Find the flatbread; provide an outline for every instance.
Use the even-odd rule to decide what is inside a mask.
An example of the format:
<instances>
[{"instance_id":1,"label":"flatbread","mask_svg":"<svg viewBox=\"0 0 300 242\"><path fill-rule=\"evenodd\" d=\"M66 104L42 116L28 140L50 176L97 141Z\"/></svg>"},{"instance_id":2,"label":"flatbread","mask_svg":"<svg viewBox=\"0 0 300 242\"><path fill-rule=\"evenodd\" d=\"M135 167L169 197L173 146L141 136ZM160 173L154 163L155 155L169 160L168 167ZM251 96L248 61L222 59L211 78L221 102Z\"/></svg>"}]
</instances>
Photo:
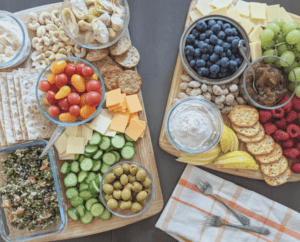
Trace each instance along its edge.
<instances>
[{"instance_id":1,"label":"flatbread","mask_svg":"<svg viewBox=\"0 0 300 242\"><path fill-rule=\"evenodd\" d=\"M274 149L271 154L255 156L255 159L262 164L270 164L276 162L281 158L283 154L282 147L277 143L275 143L275 145Z\"/></svg>"},{"instance_id":2,"label":"flatbread","mask_svg":"<svg viewBox=\"0 0 300 242\"><path fill-rule=\"evenodd\" d=\"M118 79L118 85L120 88L122 93L126 93L127 95L131 95L136 93L140 90L142 83L141 77L137 72L129 70L125 71L123 71L122 77Z\"/></svg>"},{"instance_id":3,"label":"flatbread","mask_svg":"<svg viewBox=\"0 0 300 242\"><path fill-rule=\"evenodd\" d=\"M269 177L276 177L281 175L286 171L288 167L288 162L287 160L283 155L278 161L270 164L262 164L261 167L262 172Z\"/></svg>"},{"instance_id":4,"label":"flatbread","mask_svg":"<svg viewBox=\"0 0 300 242\"><path fill-rule=\"evenodd\" d=\"M128 51L131 46L131 42L130 38L121 38L118 42L113 45L109 47L110 53L112 55L116 56L121 55Z\"/></svg>"},{"instance_id":5,"label":"flatbread","mask_svg":"<svg viewBox=\"0 0 300 242\"><path fill-rule=\"evenodd\" d=\"M264 179L268 185L273 186L278 186L283 184L286 183L291 175L291 171L290 168L286 168L288 169L281 175L274 178L266 176L267 175L264 175Z\"/></svg>"},{"instance_id":6,"label":"flatbread","mask_svg":"<svg viewBox=\"0 0 300 242\"><path fill-rule=\"evenodd\" d=\"M241 134L237 133L237 137L243 142L248 143L258 142L262 140L263 139L265 135L265 131L262 125L258 123L259 125L259 131L257 135L256 133L256 135L252 137L248 137Z\"/></svg>"},{"instance_id":7,"label":"flatbread","mask_svg":"<svg viewBox=\"0 0 300 242\"><path fill-rule=\"evenodd\" d=\"M135 47L132 46L128 51L121 55L115 57L116 62L120 64L121 66L129 68L135 67L138 63L140 59L140 55L138 51Z\"/></svg>"},{"instance_id":8,"label":"flatbread","mask_svg":"<svg viewBox=\"0 0 300 242\"><path fill-rule=\"evenodd\" d=\"M236 106L230 111L229 118L231 121L233 125L240 127L252 127L258 122L259 118L259 114L256 108L249 106L243 105L240 105Z\"/></svg>"},{"instance_id":9,"label":"flatbread","mask_svg":"<svg viewBox=\"0 0 300 242\"><path fill-rule=\"evenodd\" d=\"M255 155L266 155L272 153L275 147L275 142L271 136L267 135L265 135L264 139L258 142L252 143L246 143L247 150L248 150L250 154Z\"/></svg>"},{"instance_id":10,"label":"flatbread","mask_svg":"<svg viewBox=\"0 0 300 242\"><path fill-rule=\"evenodd\" d=\"M98 61L106 57L109 53L109 52L108 48L104 48L106 49L94 50L90 50L86 57L86 60L90 62L97 61Z\"/></svg>"},{"instance_id":11,"label":"flatbread","mask_svg":"<svg viewBox=\"0 0 300 242\"><path fill-rule=\"evenodd\" d=\"M250 127L240 127L233 125L232 126L232 127L236 133L240 134L247 137L252 137L256 136L259 132L261 125L258 121L254 126Z\"/></svg>"}]
</instances>

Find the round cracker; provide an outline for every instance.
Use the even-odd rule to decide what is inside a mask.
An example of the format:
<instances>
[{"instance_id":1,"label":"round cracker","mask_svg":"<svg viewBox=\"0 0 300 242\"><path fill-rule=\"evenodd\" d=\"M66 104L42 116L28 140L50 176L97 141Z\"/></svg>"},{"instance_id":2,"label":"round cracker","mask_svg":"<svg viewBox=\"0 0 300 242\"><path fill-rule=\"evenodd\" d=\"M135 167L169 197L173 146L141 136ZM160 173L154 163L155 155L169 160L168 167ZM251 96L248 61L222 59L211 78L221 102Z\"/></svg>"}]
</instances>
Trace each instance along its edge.
<instances>
[{"instance_id":1,"label":"round cracker","mask_svg":"<svg viewBox=\"0 0 300 242\"><path fill-rule=\"evenodd\" d=\"M237 133L237 137L243 142L248 143L258 142L262 140L263 139L265 135L265 131L263 127L260 123L258 123L259 125L259 131L257 135L256 133L256 135L252 137L248 137L244 135Z\"/></svg>"},{"instance_id":2,"label":"round cracker","mask_svg":"<svg viewBox=\"0 0 300 242\"><path fill-rule=\"evenodd\" d=\"M127 93L125 94L130 95L137 93L140 89L142 84L141 76L137 73L135 71L127 70L122 72L122 77L118 79L118 85L123 93Z\"/></svg>"},{"instance_id":3,"label":"round cracker","mask_svg":"<svg viewBox=\"0 0 300 242\"><path fill-rule=\"evenodd\" d=\"M102 77L103 76L104 76L106 72L111 71L119 71L117 70L121 71L123 70L121 66L116 63L112 62L108 63L107 63L104 65L103 66L99 71Z\"/></svg>"},{"instance_id":4,"label":"round cracker","mask_svg":"<svg viewBox=\"0 0 300 242\"><path fill-rule=\"evenodd\" d=\"M118 56L115 57L116 62L118 62L121 66L129 68L135 67L138 63L140 59L140 55L138 51L135 47L131 47L127 52L122 55Z\"/></svg>"},{"instance_id":5,"label":"round cracker","mask_svg":"<svg viewBox=\"0 0 300 242\"><path fill-rule=\"evenodd\" d=\"M253 127L249 127L245 128L246 127L240 127L233 125L232 126L232 127L236 133L238 133L244 136L249 137L254 137L259 133L261 124L258 121Z\"/></svg>"},{"instance_id":6,"label":"round cracker","mask_svg":"<svg viewBox=\"0 0 300 242\"><path fill-rule=\"evenodd\" d=\"M103 79L103 83L104 81L105 87L109 90L113 90L118 88L118 80L123 73L123 71L118 69L114 69L116 70L107 71L104 76Z\"/></svg>"},{"instance_id":7,"label":"round cracker","mask_svg":"<svg viewBox=\"0 0 300 242\"><path fill-rule=\"evenodd\" d=\"M114 62L110 56L107 56L105 57L99 61L94 62L93 64L95 67L96 68L99 70L107 63L114 63Z\"/></svg>"},{"instance_id":8,"label":"round cracker","mask_svg":"<svg viewBox=\"0 0 300 242\"><path fill-rule=\"evenodd\" d=\"M274 149L271 153L267 155L263 155L255 156L255 159L258 161L262 164L270 164L276 162L281 158L283 154L282 147L277 143L275 143L275 145Z\"/></svg>"},{"instance_id":9,"label":"round cracker","mask_svg":"<svg viewBox=\"0 0 300 242\"><path fill-rule=\"evenodd\" d=\"M266 155L272 153L275 147L275 142L271 136L267 135L265 135L264 139L261 140L261 141L253 143L246 143L247 150L248 150L250 154L255 155Z\"/></svg>"},{"instance_id":10,"label":"round cracker","mask_svg":"<svg viewBox=\"0 0 300 242\"><path fill-rule=\"evenodd\" d=\"M287 160L283 155L277 162L269 164L262 164L261 167L262 172L269 177L276 177L281 175L286 171L288 167L288 162Z\"/></svg>"},{"instance_id":11,"label":"round cracker","mask_svg":"<svg viewBox=\"0 0 300 242\"><path fill-rule=\"evenodd\" d=\"M121 38L118 42L113 45L109 47L110 54L113 55L118 56L123 54L129 50L131 46L131 40L128 38Z\"/></svg>"},{"instance_id":12,"label":"round cracker","mask_svg":"<svg viewBox=\"0 0 300 242\"><path fill-rule=\"evenodd\" d=\"M97 61L98 61L106 57L107 55L108 57L109 52L108 48L104 48L106 49L94 50L90 50L90 51L86 56L86 60L90 62Z\"/></svg>"},{"instance_id":13,"label":"round cracker","mask_svg":"<svg viewBox=\"0 0 300 242\"><path fill-rule=\"evenodd\" d=\"M239 106L235 106L231 111L229 115L229 119L230 119L233 125L240 127L251 127L255 125L258 122L259 118L259 114L256 108L250 106L244 105L237 105Z\"/></svg>"},{"instance_id":14,"label":"round cracker","mask_svg":"<svg viewBox=\"0 0 300 242\"><path fill-rule=\"evenodd\" d=\"M264 179L268 185L273 186L278 186L283 184L286 183L291 175L291 171L290 168L286 168L288 169L281 175L273 178L271 177L269 177L265 175L263 175Z\"/></svg>"}]
</instances>

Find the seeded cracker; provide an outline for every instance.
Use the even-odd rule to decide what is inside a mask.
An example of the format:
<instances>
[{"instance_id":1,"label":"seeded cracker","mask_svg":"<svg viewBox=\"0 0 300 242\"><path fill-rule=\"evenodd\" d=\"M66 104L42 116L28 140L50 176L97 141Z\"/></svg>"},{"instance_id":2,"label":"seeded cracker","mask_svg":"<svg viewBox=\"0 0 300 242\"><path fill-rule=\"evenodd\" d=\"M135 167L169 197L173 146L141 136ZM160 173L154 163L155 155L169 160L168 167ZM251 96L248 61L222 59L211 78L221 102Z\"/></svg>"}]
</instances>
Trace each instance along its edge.
<instances>
[{"instance_id":1,"label":"seeded cracker","mask_svg":"<svg viewBox=\"0 0 300 242\"><path fill-rule=\"evenodd\" d=\"M124 71L117 69L114 70L108 71L104 74L103 79L103 83L104 81L105 87L109 90L113 90L118 88L118 80Z\"/></svg>"},{"instance_id":2,"label":"seeded cracker","mask_svg":"<svg viewBox=\"0 0 300 242\"><path fill-rule=\"evenodd\" d=\"M268 164L276 162L281 158L283 154L281 146L277 143L275 143L275 147L271 154L265 155L254 156L256 157L254 158L262 164Z\"/></svg>"},{"instance_id":3,"label":"seeded cracker","mask_svg":"<svg viewBox=\"0 0 300 242\"><path fill-rule=\"evenodd\" d=\"M123 93L127 93L125 94L130 95L137 93L140 89L142 84L141 76L137 73L135 71L127 70L128 71L124 71L122 75L118 80L118 85Z\"/></svg>"},{"instance_id":4,"label":"seeded cracker","mask_svg":"<svg viewBox=\"0 0 300 242\"><path fill-rule=\"evenodd\" d=\"M113 45L109 47L110 53L111 55L115 55L116 56L121 55L126 52L128 51L131 46L131 40L128 38L121 38L118 42Z\"/></svg>"},{"instance_id":5,"label":"seeded cracker","mask_svg":"<svg viewBox=\"0 0 300 242\"><path fill-rule=\"evenodd\" d=\"M99 70L107 63L114 63L114 62L110 56L106 56L106 57L100 60L101 61L94 62L92 63L95 67L96 68Z\"/></svg>"},{"instance_id":6,"label":"seeded cracker","mask_svg":"<svg viewBox=\"0 0 300 242\"><path fill-rule=\"evenodd\" d=\"M121 66L129 68L135 67L138 63L140 59L140 55L138 51L135 47L132 46L127 52L119 56L116 56L115 58L116 62L118 62Z\"/></svg>"},{"instance_id":7,"label":"seeded cracker","mask_svg":"<svg viewBox=\"0 0 300 242\"><path fill-rule=\"evenodd\" d=\"M253 137L257 135L259 133L260 127L261 126L259 122L257 122L254 126L245 128L246 127L240 127L233 125L232 126L232 127L236 133L242 134L244 136L249 137Z\"/></svg>"},{"instance_id":8,"label":"seeded cracker","mask_svg":"<svg viewBox=\"0 0 300 242\"><path fill-rule=\"evenodd\" d=\"M259 114L256 108L250 106L242 105L238 105L232 109L229 115L229 119L230 119L233 125L240 127L251 127L255 125L258 122L259 118Z\"/></svg>"},{"instance_id":9,"label":"seeded cracker","mask_svg":"<svg viewBox=\"0 0 300 242\"><path fill-rule=\"evenodd\" d=\"M273 178L269 177L265 175L264 174L264 179L268 185L273 186L278 186L283 184L286 183L291 175L291 171L290 168L286 168L288 169L281 175L277 177Z\"/></svg>"},{"instance_id":10,"label":"seeded cracker","mask_svg":"<svg viewBox=\"0 0 300 242\"><path fill-rule=\"evenodd\" d=\"M90 62L97 61L98 61L106 57L109 53L109 51L107 47L106 49L94 50L90 50L86 57L86 60Z\"/></svg>"},{"instance_id":11,"label":"seeded cracker","mask_svg":"<svg viewBox=\"0 0 300 242\"><path fill-rule=\"evenodd\" d=\"M119 64L112 62L111 63L107 63L103 65L103 66L99 71L102 77L109 71L120 71L124 70L122 68Z\"/></svg>"},{"instance_id":12,"label":"seeded cracker","mask_svg":"<svg viewBox=\"0 0 300 242\"><path fill-rule=\"evenodd\" d=\"M259 125L259 131L257 135L256 133L256 135L252 137L248 137L241 134L237 133L237 137L243 142L248 143L258 142L262 140L263 139L265 135L265 131L263 127L260 123L258 123Z\"/></svg>"},{"instance_id":13,"label":"seeded cracker","mask_svg":"<svg viewBox=\"0 0 300 242\"><path fill-rule=\"evenodd\" d=\"M258 142L252 143L246 143L247 150L248 150L250 154L255 155L266 155L272 153L275 147L275 143L272 137L268 135L265 135L264 139Z\"/></svg>"},{"instance_id":14,"label":"seeded cracker","mask_svg":"<svg viewBox=\"0 0 300 242\"><path fill-rule=\"evenodd\" d=\"M278 161L274 163L261 165L261 169L263 173L269 177L276 177L281 175L286 171L288 167L288 162L287 160L283 155Z\"/></svg>"}]
</instances>

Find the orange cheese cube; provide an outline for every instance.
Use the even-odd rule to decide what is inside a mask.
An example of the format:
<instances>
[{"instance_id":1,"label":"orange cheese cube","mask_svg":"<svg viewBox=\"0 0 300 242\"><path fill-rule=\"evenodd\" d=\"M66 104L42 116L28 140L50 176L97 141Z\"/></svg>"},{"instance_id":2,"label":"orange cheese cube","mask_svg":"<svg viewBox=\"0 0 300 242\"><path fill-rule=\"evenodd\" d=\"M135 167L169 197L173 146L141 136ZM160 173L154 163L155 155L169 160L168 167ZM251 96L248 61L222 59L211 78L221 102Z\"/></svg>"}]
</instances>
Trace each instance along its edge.
<instances>
[{"instance_id":1,"label":"orange cheese cube","mask_svg":"<svg viewBox=\"0 0 300 242\"><path fill-rule=\"evenodd\" d=\"M109 128L112 130L119 132L120 132L124 133L127 126L128 120L129 120L129 116L127 115L120 114L116 114L113 118Z\"/></svg>"},{"instance_id":2,"label":"orange cheese cube","mask_svg":"<svg viewBox=\"0 0 300 242\"><path fill-rule=\"evenodd\" d=\"M131 121L135 119L135 120L139 120L138 115L137 113L132 113L130 114L129 123L131 122Z\"/></svg>"},{"instance_id":3,"label":"orange cheese cube","mask_svg":"<svg viewBox=\"0 0 300 242\"><path fill-rule=\"evenodd\" d=\"M139 120L132 120L129 125L125 132L125 134L129 136L131 138L136 141L144 132L146 128L146 122Z\"/></svg>"},{"instance_id":4,"label":"orange cheese cube","mask_svg":"<svg viewBox=\"0 0 300 242\"><path fill-rule=\"evenodd\" d=\"M121 89L119 88L114 90L113 90L106 93L106 106L108 107L116 105L121 104Z\"/></svg>"},{"instance_id":5,"label":"orange cheese cube","mask_svg":"<svg viewBox=\"0 0 300 242\"><path fill-rule=\"evenodd\" d=\"M126 96L125 98L128 108L130 112L131 113L138 112L143 110L140 102L138 98L137 94L133 94L135 95Z\"/></svg>"},{"instance_id":6,"label":"orange cheese cube","mask_svg":"<svg viewBox=\"0 0 300 242\"><path fill-rule=\"evenodd\" d=\"M107 106L108 110L113 110L122 109L122 107L119 103L118 105L108 106L108 108Z\"/></svg>"}]
</instances>

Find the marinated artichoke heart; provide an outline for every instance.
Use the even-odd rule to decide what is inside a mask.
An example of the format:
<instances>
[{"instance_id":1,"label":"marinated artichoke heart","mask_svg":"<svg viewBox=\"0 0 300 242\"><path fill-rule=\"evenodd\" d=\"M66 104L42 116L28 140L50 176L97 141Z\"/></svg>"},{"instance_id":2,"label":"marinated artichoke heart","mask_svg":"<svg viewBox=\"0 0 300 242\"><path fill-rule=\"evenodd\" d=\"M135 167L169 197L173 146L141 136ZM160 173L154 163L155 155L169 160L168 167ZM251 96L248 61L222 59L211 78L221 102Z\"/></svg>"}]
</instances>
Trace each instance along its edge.
<instances>
[{"instance_id":1,"label":"marinated artichoke heart","mask_svg":"<svg viewBox=\"0 0 300 242\"><path fill-rule=\"evenodd\" d=\"M103 9L104 9L110 12L113 12L114 10L115 3L114 2L116 1L112 0L96 0L95 4L97 5L97 3L103 7Z\"/></svg>"},{"instance_id":2,"label":"marinated artichoke heart","mask_svg":"<svg viewBox=\"0 0 300 242\"><path fill-rule=\"evenodd\" d=\"M92 44L90 43L94 42L95 38L94 37L93 32L89 31L86 31L85 34L85 38L84 38L86 43L88 44Z\"/></svg>"},{"instance_id":3,"label":"marinated artichoke heart","mask_svg":"<svg viewBox=\"0 0 300 242\"><path fill-rule=\"evenodd\" d=\"M62 17L65 24L70 31L74 38L78 38L79 31L79 27L76 21L76 19L73 13L70 8L65 8L62 13Z\"/></svg>"},{"instance_id":4,"label":"marinated artichoke heart","mask_svg":"<svg viewBox=\"0 0 300 242\"><path fill-rule=\"evenodd\" d=\"M85 0L85 2L86 6L90 6L89 5L95 4L95 0Z\"/></svg>"},{"instance_id":5,"label":"marinated artichoke heart","mask_svg":"<svg viewBox=\"0 0 300 242\"><path fill-rule=\"evenodd\" d=\"M72 9L73 12L75 16L79 19L86 19L88 14L88 10L86 4L84 0L70 0L71 5Z\"/></svg>"},{"instance_id":6,"label":"marinated artichoke heart","mask_svg":"<svg viewBox=\"0 0 300 242\"><path fill-rule=\"evenodd\" d=\"M114 12L112 13L117 14L118 14L122 17L124 17L125 13L125 11L124 7L120 5L118 1L116 1L114 6L114 10L113 8Z\"/></svg>"},{"instance_id":7,"label":"marinated artichoke heart","mask_svg":"<svg viewBox=\"0 0 300 242\"><path fill-rule=\"evenodd\" d=\"M121 30L123 25L123 20L120 15L115 13L115 15L114 13L111 17L112 29L117 32Z\"/></svg>"},{"instance_id":8,"label":"marinated artichoke heart","mask_svg":"<svg viewBox=\"0 0 300 242\"><path fill-rule=\"evenodd\" d=\"M80 20L78 23L79 26L81 31L92 31L93 29L91 23L85 22L84 20Z\"/></svg>"},{"instance_id":9,"label":"marinated artichoke heart","mask_svg":"<svg viewBox=\"0 0 300 242\"><path fill-rule=\"evenodd\" d=\"M102 14L99 18L107 27L110 26L111 21L111 17L108 13L107 11L106 13Z\"/></svg>"},{"instance_id":10,"label":"marinated artichoke heart","mask_svg":"<svg viewBox=\"0 0 300 242\"><path fill-rule=\"evenodd\" d=\"M106 12L108 11L103 7L102 3L101 5L101 0L95 0L95 7L97 11L101 14L105 13Z\"/></svg>"},{"instance_id":11,"label":"marinated artichoke heart","mask_svg":"<svg viewBox=\"0 0 300 242\"><path fill-rule=\"evenodd\" d=\"M88 18L91 17L99 17L103 12L102 8L101 10L100 8L101 11L100 11L95 7L90 7L89 9Z\"/></svg>"},{"instance_id":12,"label":"marinated artichoke heart","mask_svg":"<svg viewBox=\"0 0 300 242\"><path fill-rule=\"evenodd\" d=\"M109 42L109 33L107 28L105 24L98 18L99 19L95 19L92 21L92 25L94 34L94 38L102 44L105 44Z\"/></svg>"}]
</instances>

